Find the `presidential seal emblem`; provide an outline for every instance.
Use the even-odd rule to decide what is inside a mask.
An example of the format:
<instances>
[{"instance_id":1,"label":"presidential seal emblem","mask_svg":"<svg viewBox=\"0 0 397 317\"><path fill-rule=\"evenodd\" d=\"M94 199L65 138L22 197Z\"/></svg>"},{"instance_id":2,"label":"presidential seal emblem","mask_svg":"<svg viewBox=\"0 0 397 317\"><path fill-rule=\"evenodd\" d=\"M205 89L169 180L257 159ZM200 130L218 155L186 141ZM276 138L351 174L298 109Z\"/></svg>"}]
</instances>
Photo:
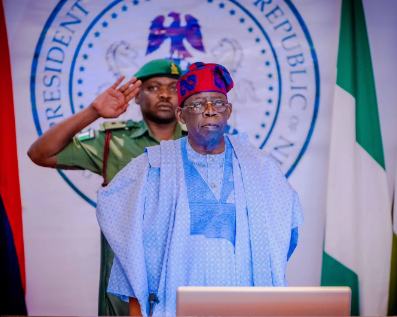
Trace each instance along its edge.
<instances>
[{"instance_id":1,"label":"presidential seal emblem","mask_svg":"<svg viewBox=\"0 0 397 317\"><path fill-rule=\"evenodd\" d=\"M287 177L293 172L306 150L314 128L318 111L320 88L318 62L309 32L301 16L290 0L253 0L249 1L225 0L124 0L103 0L91 1L61 0L54 9L43 28L33 59L31 77L31 97L33 118L39 136L55 124L85 108L119 76L124 75L129 78L144 64L150 60L168 58L186 70L190 64L197 61L219 63L229 70L236 85L228 97L233 106L233 113L228 126L228 133L247 132L252 144L272 154ZM101 177L86 171L58 171L70 186L89 203L95 206L96 192L100 185ZM139 107L132 104L121 119L141 120ZM98 129L100 122L96 122L87 129Z\"/></svg>"}]
</instances>

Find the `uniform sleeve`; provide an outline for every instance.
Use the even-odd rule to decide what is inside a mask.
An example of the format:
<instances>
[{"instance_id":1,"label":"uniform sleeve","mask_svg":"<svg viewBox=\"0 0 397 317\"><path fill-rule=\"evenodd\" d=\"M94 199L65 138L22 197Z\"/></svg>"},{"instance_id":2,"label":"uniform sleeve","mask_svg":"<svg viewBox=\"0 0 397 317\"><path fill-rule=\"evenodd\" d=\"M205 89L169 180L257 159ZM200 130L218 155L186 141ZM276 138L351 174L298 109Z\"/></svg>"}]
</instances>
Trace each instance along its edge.
<instances>
[{"instance_id":1,"label":"uniform sleeve","mask_svg":"<svg viewBox=\"0 0 397 317\"><path fill-rule=\"evenodd\" d=\"M104 138L104 134L99 131L95 131L95 137L92 139L83 141L79 141L75 136L73 139L57 156L57 161L56 168L61 169L69 169L88 170L98 174L102 174L103 158Z\"/></svg>"}]
</instances>

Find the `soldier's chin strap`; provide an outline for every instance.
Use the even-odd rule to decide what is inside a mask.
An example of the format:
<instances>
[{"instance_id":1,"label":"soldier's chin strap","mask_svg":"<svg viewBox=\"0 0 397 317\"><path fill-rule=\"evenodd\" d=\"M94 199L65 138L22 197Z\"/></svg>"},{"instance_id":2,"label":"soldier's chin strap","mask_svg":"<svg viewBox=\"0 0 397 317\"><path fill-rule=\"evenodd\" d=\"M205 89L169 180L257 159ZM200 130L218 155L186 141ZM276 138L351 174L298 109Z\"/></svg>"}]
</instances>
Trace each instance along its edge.
<instances>
[{"instance_id":1,"label":"soldier's chin strap","mask_svg":"<svg viewBox=\"0 0 397 317\"><path fill-rule=\"evenodd\" d=\"M106 187L108 185L107 176L107 167L109 151L110 142L112 134L112 130L106 130L105 135L105 140L103 156L103 165L102 172L103 180L102 187Z\"/></svg>"}]
</instances>

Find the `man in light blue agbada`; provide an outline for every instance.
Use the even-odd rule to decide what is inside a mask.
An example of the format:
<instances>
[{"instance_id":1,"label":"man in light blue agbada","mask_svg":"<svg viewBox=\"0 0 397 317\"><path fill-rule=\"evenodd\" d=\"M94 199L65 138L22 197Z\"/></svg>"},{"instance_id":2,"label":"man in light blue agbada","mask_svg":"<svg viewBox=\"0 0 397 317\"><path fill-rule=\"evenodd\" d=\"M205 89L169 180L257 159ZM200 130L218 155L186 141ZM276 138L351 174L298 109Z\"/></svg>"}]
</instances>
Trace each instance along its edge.
<instances>
[{"instance_id":1,"label":"man in light blue agbada","mask_svg":"<svg viewBox=\"0 0 397 317\"><path fill-rule=\"evenodd\" d=\"M176 291L179 286L287 286L285 275L287 262L296 247L298 239L298 226L303 223L303 217L297 193L292 188L280 170L275 160L265 152L250 145L247 134L231 136L224 134L227 122L232 112L232 106L227 100L227 92L233 88L233 82L228 71L222 65L195 63L189 67L189 71L178 80L178 106L176 113L178 120L187 126L189 136L175 141L164 141L158 146L147 148L144 154L135 159L120 172L107 187L100 190L98 196L97 218L100 226L115 254L108 291L130 302L130 314L147 316L149 312L149 294L156 294L158 302L153 311L153 316L176 316Z\"/></svg>"}]
</instances>

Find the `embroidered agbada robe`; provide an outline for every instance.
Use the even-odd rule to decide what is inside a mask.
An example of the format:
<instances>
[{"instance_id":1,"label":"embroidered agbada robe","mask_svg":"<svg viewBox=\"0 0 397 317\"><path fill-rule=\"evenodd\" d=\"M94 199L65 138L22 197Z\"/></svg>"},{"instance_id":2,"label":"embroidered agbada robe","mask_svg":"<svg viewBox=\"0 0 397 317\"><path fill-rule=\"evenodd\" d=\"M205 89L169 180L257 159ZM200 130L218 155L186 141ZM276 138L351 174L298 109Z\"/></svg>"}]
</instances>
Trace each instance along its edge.
<instances>
[{"instance_id":1,"label":"embroidered agbada robe","mask_svg":"<svg viewBox=\"0 0 397 317\"><path fill-rule=\"evenodd\" d=\"M189 207L189 197L187 189L183 156L183 143L186 148L186 138L175 141L164 141L158 146L147 148L145 153L134 160L116 176L109 186L99 191L98 198L97 217L101 229L115 253L115 258L109 283L108 292L121 297L127 301L129 297L136 297L141 305L142 314L147 317L149 293L155 293L159 301L154 310L154 316L176 316L176 291L179 286L287 286L285 275L287 262L297 244L297 227L304 221L297 193L292 188L271 156L249 145L247 134L224 137L230 142L235 211L235 230L234 243L225 237L214 238L192 232L191 218L195 215Z\"/></svg>"}]
</instances>

